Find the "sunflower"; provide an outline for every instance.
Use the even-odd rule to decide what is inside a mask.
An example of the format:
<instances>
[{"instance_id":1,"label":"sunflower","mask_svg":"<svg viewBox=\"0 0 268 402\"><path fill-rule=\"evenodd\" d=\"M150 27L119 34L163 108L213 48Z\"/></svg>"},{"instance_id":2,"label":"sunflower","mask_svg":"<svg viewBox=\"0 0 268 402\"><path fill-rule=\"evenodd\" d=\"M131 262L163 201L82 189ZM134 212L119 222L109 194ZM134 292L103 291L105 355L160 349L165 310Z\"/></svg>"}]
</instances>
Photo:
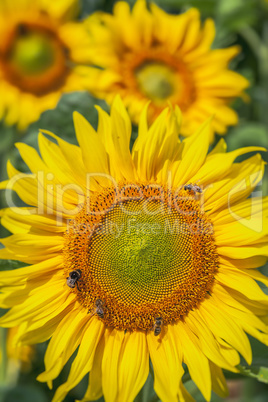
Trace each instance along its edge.
<instances>
[{"instance_id":1,"label":"sunflower","mask_svg":"<svg viewBox=\"0 0 268 402\"><path fill-rule=\"evenodd\" d=\"M195 134L180 143L178 137L181 116L179 110L165 109L148 129L147 122L147 108L143 110L139 126L139 134L130 153L131 121L120 98L116 97L109 115L98 107L99 119L97 132L79 113L74 112L74 123L79 146L68 143L48 131L39 133L39 152L24 143L16 144L21 156L30 169L30 173L21 173L8 163L9 178L0 187L14 190L28 207L16 207L8 197L9 207L1 211L2 224L14 234L2 240L4 247L0 252L1 259L17 260L31 265L1 274L0 307L11 308L0 320L2 327L20 326L15 340L19 345L38 343L51 338L45 356L45 371L37 378L50 386L70 357L77 350L67 381L57 389L52 402L63 401L67 393L89 373L89 386L82 401L98 399L103 393L106 401L132 401L148 378L150 359L154 370L154 389L163 402L192 400L181 382L186 363L190 375L206 399L210 399L212 389L223 397L227 392L222 368L237 372L241 354L250 365L253 356L246 332L268 345L268 329L264 318L268 309L268 298L259 287L255 280L268 284L268 279L255 268L265 263L267 255L267 218L268 198L248 198L263 176L264 163L258 153L241 163L233 163L239 155L262 149L253 146L227 153L223 138L209 154L210 120L203 124Z\"/></svg>"},{"instance_id":2,"label":"sunflower","mask_svg":"<svg viewBox=\"0 0 268 402\"><path fill-rule=\"evenodd\" d=\"M90 54L88 39L83 23L72 22L78 11L78 0L60 0L56 1L50 0L0 0L0 91L1 95L0 106L0 117L5 119L6 124L10 125L17 124L19 129L24 129L32 122L38 119L39 115L47 109L54 108L63 93L84 89L86 84L86 77L90 72L87 66Z\"/></svg>"},{"instance_id":3,"label":"sunflower","mask_svg":"<svg viewBox=\"0 0 268 402\"><path fill-rule=\"evenodd\" d=\"M96 48L92 56L92 63L101 68L92 73L90 85L90 89L94 94L111 102L115 94L119 93L128 109L133 121L137 123L144 105L150 100L149 115L151 123L168 104L179 105L184 117L181 129L183 136L191 135L205 119L215 113L215 118L212 123L213 130L224 135L227 126L238 124L238 115L228 106L231 100L243 94L243 90L248 87L249 82L239 74L228 69L228 64L239 52L239 46L234 46L224 49L211 50L211 45L215 36L215 24L210 18L206 20L203 27L201 27L199 11L193 8L179 15L169 15L152 3L147 11L145 0L138 0L135 4L131 13L128 3L122 1L115 4L113 15L101 12L95 13L86 20L91 36L91 46Z\"/></svg>"},{"instance_id":4,"label":"sunflower","mask_svg":"<svg viewBox=\"0 0 268 402\"><path fill-rule=\"evenodd\" d=\"M18 329L17 327L13 327L8 330L6 342L6 351L9 361L8 365L10 366L9 372L12 370L13 374L21 369L23 371L29 371L35 354L34 346L29 345L25 345L19 346L13 344L13 340L16 339L16 336Z\"/></svg>"}]
</instances>

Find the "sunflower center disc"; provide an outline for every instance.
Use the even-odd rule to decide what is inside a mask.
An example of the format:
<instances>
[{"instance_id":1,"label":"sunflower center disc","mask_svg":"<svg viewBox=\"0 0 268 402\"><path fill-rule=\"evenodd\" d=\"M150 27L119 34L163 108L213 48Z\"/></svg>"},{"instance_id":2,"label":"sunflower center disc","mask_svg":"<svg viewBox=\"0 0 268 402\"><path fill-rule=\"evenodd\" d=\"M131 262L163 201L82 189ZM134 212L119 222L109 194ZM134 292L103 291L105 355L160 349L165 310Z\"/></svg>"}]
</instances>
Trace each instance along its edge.
<instances>
[{"instance_id":1,"label":"sunflower center disc","mask_svg":"<svg viewBox=\"0 0 268 402\"><path fill-rule=\"evenodd\" d=\"M54 60L54 54L53 49L50 42L47 38L42 35L38 34L30 34L19 38L15 43L12 56L12 60L24 74L29 75L34 74L38 74L44 71L52 65Z\"/></svg>"},{"instance_id":2,"label":"sunflower center disc","mask_svg":"<svg viewBox=\"0 0 268 402\"><path fill-rule=\"evenodd\" d=\"M201 302L212 288L218 261L211 223L200 210L198 201L194 195L182 190L176 195L165 189L159 190L150 185L141 187L142 191L118 197L111 190L98 196L72 221L66 234L65 256L66 276L75 269L81 269L81 277L79 281L79 288L73 288L81 304L94 314L96 299L103 301L103 321L109 326L126 330L147 330L152 328L156 317L162 317L164 325L180 319Z\"/></svg>"},{"instance_id":3,"label":"sunflower center disc","mask_svg":"<svg viewBox=\"0 0 268 402\"><path fill-rule=\"evenodd\" d=\"M136 74L136 78L141 91L149 98L153 100L165 100L172 95L175 89L175 79L173 70L168 66L158 63L147 63L137 69Z\"/></svg>"},{"instance_id":4,"label":"sunflower center disc","mask_svg":"<svg viewBox=\"0 0 268 402\"><path fill-rule=\"evenodd\" d=\"M20 90L40 96L45 95L62 87L69 73L68 60L68 49L62 42L54 28L50 27L48 23L44 21L43 26L28 22L17 24L11 30L4 44L2 53L0 53L0 64L4 74L5 79Z\"/></svg>"}]
</instances>

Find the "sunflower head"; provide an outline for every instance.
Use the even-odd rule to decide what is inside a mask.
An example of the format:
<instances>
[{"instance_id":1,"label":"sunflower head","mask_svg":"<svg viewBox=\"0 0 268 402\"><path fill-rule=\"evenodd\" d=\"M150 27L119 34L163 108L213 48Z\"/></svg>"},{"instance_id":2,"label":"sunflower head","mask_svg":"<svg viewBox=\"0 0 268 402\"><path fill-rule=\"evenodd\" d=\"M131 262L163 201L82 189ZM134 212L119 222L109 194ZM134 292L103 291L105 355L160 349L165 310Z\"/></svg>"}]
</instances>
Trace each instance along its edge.
<instances>
[{"instance_id":1,"label":"sunflower head","mask_svg":"<svg viewBox=\"0 0 268 402\"><path fill-rule=\"evenodd\" d=\"M20 208L13 205L1 212L2 224L14 234L2 240L4 248L0 250L1 259L22 261L30 266L1 273L0 306L9 310L0 320L0 325L7 327L19 326L15 340L20 344L36 343L50 339L45 358L45 371L37 377L50 385L77 349L67 381L57 389L52 402L62 402L69 391L90 372L88 389L82 401L95 400L103 395L108 402L134 400L149 375L149 359L153 366L155 391L162 401L191 400L182 382L185 366L205 398L209 401L212 389L224 398L227 391L222 369L237 372L241 354L250 365L253 356L247 334L268 345L267 315L268 299L256 281L268 284L267 278L255 269L267 261L267 198L249 197L263 175L264 163L258 153L239 163L235 163L237 156L262 149L253 146L227 153L223 139L208 153L211 132L209 119L195 133L181 142L178 138L181 116L178 108L164 110L148 129L147 108L143 111L139 126L139 134L130 153L131 122L120 98L115 98L110 115L100 109L97 132L78 112L73 115L78 145L71 145L46 130L39 134L39 153L25 144L16 144L31 173L22 174L8 163L9 178L0 187L15 191L28 207Z\"/></svg>"},{"instance_id":2,"label":"sunflower head","mask_svg":"<svg viewBox=\"0 0 268 402\"><path fill-rule=\"evenodd\" d=\"M3 2L0 6L0 33L1 37L0 50L0 82L1 92L8 94L2 100L0 107L0 118L4 117L6 124L17 124L20 129L25 129L27 125L38 118L41 113L47 109L55 107L62 93L84 89L84 77L88 74L85 66L82 76L76 66L78 64L87 64L89 60L89 50L84 49L88 42L86 32L82 23L70 22L77 16L78 6L78 0L59 1L54 4L50 0L24 1L16 1L16 8L12 2Z\"/></svg>"},{"instance_id":3,"label":"sunflower head","mask_svg":"<svg viewBox=\"0 0 268 402\"><path fill-rule=\"evenodd\" d=\"M66 276L71 273L79 283L74 290L80 303L89 311L94 311L97 299L103 302L103 321L107 326L127 331L141 330L148 331L153 327L156 317L161 316L165 325L173 323L187 315L188 312L206 298L213 285L214 277L218 267L218 260L211 222L201 211L197 200L185 189L175 192L173 188L158 187L153 184L129 183L121 183L117 189L109 188L94 195L93 201L87 204L70 224L65 236L64 256ZM72 270L79 266L79 272Z\"/></svg>"},{"instance_id":4,"label":"sunflower head","mask_svg":"<svg viewBox=\"0 0 268 402\"><path fill-rule=\"evenodd\" d=\"M133 121L138 123L143 106L150 100L149 114L150 122L154 120L168 104L178 105L183 112L184 118L181 131L184 136L192 134L203 121L211 115L215 113L215 118L212 123L213 131L223 135L226 131L227 126L237 124L238 119L236 114L229 106L232 99L243 94L243 90L248 87L249 83L244 77L228 69L228 64L232 58L238 54L240 49L236 46L224 49L211 50L211 46L215 36L215 29L214 22L208 18L201 27L199 11L193 8L179 15L169 15L151 2L149 11L144 0L137 0L131 12L128 3L121 1L115 4L113 15L98 12L88 18L87 23L92 39L92 45L96 50L93 54L92 63L101 68L92 72L90 88L97 96L103 97L110 103L116 93L120 93Z\"/></svg>"}]
</instances>

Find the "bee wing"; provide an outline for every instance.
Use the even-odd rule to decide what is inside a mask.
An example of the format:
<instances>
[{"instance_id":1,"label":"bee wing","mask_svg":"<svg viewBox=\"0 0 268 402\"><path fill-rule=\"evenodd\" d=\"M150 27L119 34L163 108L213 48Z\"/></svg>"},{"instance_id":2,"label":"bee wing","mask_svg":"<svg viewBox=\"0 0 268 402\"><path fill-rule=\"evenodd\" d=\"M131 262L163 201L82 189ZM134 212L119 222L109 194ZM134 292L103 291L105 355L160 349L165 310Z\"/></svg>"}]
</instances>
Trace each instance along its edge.
<instances>
[{"instance_id":1,"label":"bee wing","mask_svg":"<svg viewBox=\"0 0 268 402\"><path fill-rule=\"evenodd\" d=\"M90 313L89 319L90 318L94 315L96 314L96 309L94 306L94 308L90 310L90 308L87 313L88 315Z\"/></svg>"}]
</instances>

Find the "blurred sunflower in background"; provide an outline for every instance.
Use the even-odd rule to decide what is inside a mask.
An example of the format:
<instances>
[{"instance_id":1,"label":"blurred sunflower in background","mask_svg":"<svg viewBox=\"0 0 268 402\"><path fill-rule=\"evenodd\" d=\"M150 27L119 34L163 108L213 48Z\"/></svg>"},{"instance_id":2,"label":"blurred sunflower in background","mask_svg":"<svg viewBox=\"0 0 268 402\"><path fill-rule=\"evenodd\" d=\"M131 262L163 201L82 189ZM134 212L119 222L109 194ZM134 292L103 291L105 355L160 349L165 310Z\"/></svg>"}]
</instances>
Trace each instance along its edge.
<instances>
[{"instance_id":1,"label":"blurred sunflower in background","mask_svg":"<svg viewBox=\"0 0 268 402\"><path fill-rule=\"evenodd\" d=\"M183 114L183 120L181 130L182 135L187 136L193 133L201 123L211 115L215 115L212 125L214 131L220 134L224 134L228 126L237 124L238 117L235 111L229 106L231 101L236 97L243 96L243 92L249 85L248 80L239 74L228 69L228 64L241 51L238 45L223 49L211 50L215 34L215 25L213 19L207 19L202 28L199 10L192 8L179 15L168 14L152 2L148 11L145 0L138 0L134 5L131 13L129 4L122 1L115 4L113 15L102 12L95 13L86 20L92 41L92 47L96 49L92 56L92 63L101 68L92 73L90 89L94 94L111 102L115 95L119 93L128 109L133 122L137 123L144 105L150 100L149 115L150 123L154 120L168 103L179 106ZM211 143L214 137L212 132Z\"/></svg>"},{"instance_id":2,"label":"blurred sunflower in background","mask_svg":"<svg viewBox=\"0 0 268 402\"><path fill-rule=\"evenodd\" d=\"M27 128L30 123L38 119L42 112L55 107L63 93L85 89L85 80L89 70L86 66L89 62L89 50L88 37L81 22L71 22L78 16L79 6L78 0L0 0L0 118L5 120L6 125L17 124L18 128L22 130Z\"/></svg>"},{"instance_id":3,"label":"blurred sunflower in background","mask_svg":"<svg viewBox=\"0 0 268 402\"><path fill-rule=\"evenodd\" d=\"M39 134L39 153L24 143L17 144L21 156L30 169L30 173L21 173L8 163L8 178L0 187L14 190L28 207L12 207L1 210L2 224L13 234L1 240L5 248L0 251L0 258L20 261L31 266L1 273L1 308L12 308L0 320L2 327L19 326L16 340L18 344L31 344L50 340L45 356L45 371L37 378L51 387L72 354L77 350L67 381L57 389L52 402L60 402L90 371L88 388L82 401L96 400L104 395L106 401L132 401L146 382L151 359L154 375L154 388L161 401L193 401L182 382L186 363L190 375L207 401L211 398L211 389L224 398L228 393L222 368L237 373L241 354L250 366L252 359L251 347L246 332L268 346L268 328L266 324L268 298L255 281L268 285L268 279L256 269L267 261L268 196L248 198L263 177L264 163L259 153L237 164L236 157L263 149L259 147L241 148L228 153L223 139L208 153L211 130L210 120L203 124L194 135L179 143L181 116L177 106L173 112L166 108L148 129L147 122L147 108L143 109L139 126L139 135L130 153L131 122L120 98L116 98L111 108L111 116L98 107L99 119L97 132L78 112L73 116L79 146L68 143L48 131Z\"/></svg>"},{"instance_id":4,"label":"blurred sunflower in background","mask_svg":"<svg viewBox=\"0 0 268 402\"><path fill-rule=\"evenodd\" d=\"M19 346L13 343L15 338L16 340L16 336L18 329L17 327L13 327L8 330L7 339L7 355L10 360L12 360L13 365L17 365L19 369L20 365L25 372L31 368L31 361L33 360L34 356L34 347L32 346L27 345Z\"/></svg>"}]
</instances>

